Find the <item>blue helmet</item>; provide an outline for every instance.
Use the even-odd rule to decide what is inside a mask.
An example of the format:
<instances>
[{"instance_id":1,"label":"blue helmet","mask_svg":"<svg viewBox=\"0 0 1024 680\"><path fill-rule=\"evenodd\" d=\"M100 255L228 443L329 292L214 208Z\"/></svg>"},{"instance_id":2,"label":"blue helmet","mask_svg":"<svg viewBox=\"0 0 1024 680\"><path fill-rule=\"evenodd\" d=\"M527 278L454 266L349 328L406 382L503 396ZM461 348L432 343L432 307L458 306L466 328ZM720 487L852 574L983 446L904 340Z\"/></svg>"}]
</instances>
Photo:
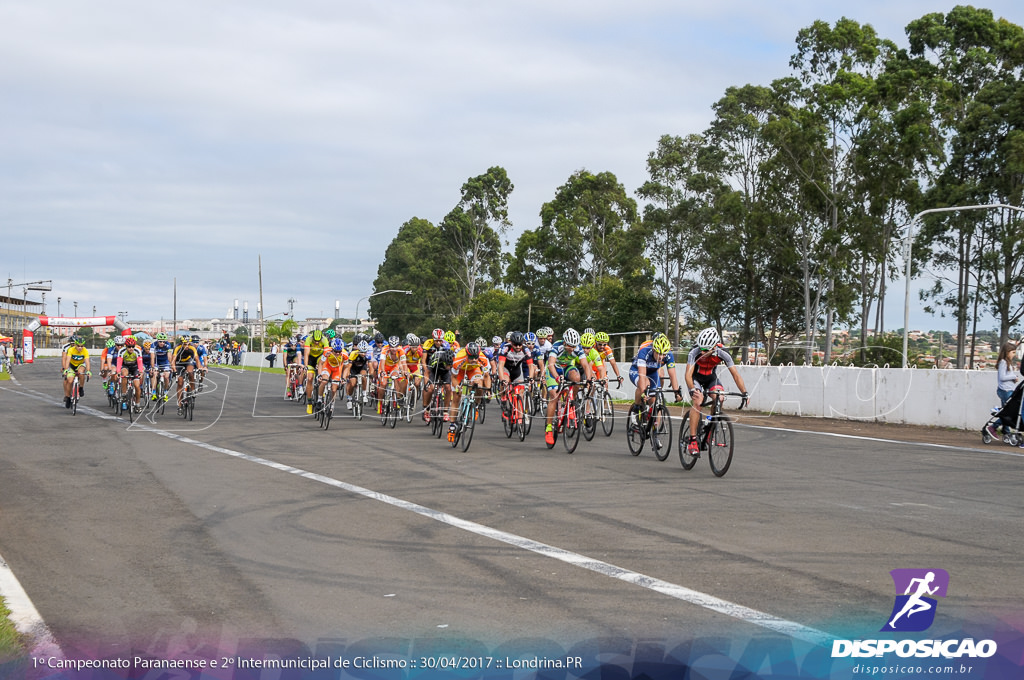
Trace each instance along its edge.
<instances>
[{"instance_id":1,"label":"blue helmet","mask_svg":"<svg viewBox=\"0 0 1024 680\"><path fill-rule=\"evenodd\" d=\"M341 338L335 337L331 345L332 350L336 352L340 352L344 350L344 342Z\"/></svg>"}]
</instances>

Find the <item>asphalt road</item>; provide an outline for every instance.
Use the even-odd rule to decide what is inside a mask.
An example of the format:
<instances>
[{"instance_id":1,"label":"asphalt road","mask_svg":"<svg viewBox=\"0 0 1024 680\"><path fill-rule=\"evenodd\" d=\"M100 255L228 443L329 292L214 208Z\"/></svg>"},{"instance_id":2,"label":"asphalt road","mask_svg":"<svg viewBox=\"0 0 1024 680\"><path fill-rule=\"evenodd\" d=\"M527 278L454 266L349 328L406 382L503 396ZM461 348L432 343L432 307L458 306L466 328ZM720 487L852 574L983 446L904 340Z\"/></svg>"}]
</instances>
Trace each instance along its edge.
<instances>
[{"instance_id":1,"label":"asphalt road","mask_svg":"<svg viewBox=\"0 0 1024 680\"><path fill-rule=\"evenodd\" d=\"M191 423L168 414L140 427L112 417L94 379L76 417L62 407L57 363L44 360L17 372L17 383L0 382L0 550L62 647L71 654L112 655L132 649L168 654L263 644L381 648L413 641L459 640L470 651L519 644L566 649L595 638L669 645L695 638L746 639L874 636L890 615L895 591L888 571L905 567L947 569L952 579L932 630L936 635L999 625L1024 613L1022 457L1006 449L979 453L737 426L737 457L725 478L715 478L704 460L687 473L674 455L664 462L629 455L621 422L612 437L583 441L575 455L544 447L540 426L523 442L506 439L493 409L465 454L413 423L384 430L376 419L337 418L327 433L281 397L282 376L214 368Z\"/></svg>"}]
</instances>

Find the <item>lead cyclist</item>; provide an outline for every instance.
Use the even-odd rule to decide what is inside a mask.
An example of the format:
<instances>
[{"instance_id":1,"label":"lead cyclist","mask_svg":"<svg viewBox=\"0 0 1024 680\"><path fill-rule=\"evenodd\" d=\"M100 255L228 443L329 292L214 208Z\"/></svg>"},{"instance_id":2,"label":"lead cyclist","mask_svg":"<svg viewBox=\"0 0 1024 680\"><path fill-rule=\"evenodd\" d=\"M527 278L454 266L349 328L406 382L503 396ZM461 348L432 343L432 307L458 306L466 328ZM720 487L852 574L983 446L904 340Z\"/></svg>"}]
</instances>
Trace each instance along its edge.
<instances>
[{"instance_id":1,"label":"lead cyclist","mask_svg":"<svg viewBox=\"0 0 1024 680\"><path fill-rule=\"evenodd\" d=\"M747 399L747 390L744 382L735 365L732 356L722 348L719 332L712 326L701 331L698 335L694 347L689 353L685 373L685 381L690 394L692 403L689 422L690 435L687 447L690 454L699 454L699 445L696 439L697 426L701 415L700 409L706 392L722 389L722 384L715 373L719 364L724 364L729 370L738 388L743 394L744 405Z\"/></svg>"}]
</instances>

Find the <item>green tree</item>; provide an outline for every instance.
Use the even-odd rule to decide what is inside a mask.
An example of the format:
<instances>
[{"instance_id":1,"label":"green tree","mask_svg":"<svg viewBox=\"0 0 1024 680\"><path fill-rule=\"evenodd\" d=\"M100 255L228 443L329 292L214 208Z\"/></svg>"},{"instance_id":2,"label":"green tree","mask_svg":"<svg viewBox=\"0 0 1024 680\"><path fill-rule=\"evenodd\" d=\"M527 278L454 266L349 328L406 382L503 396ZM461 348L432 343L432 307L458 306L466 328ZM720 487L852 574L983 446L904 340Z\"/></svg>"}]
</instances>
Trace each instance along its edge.
<instances>
[{"instance_id":1,"label":"green tree","mask_svg":"<svg viewBox=\"0 0 1024 680\"><path fill-rule=\"evenodd\" d=\"M489 169L485 174L471 178L462 186L460 203L444 218L440 226L441 236L449 254L445 261L451 263L452 274L459 283L462 295L458 309L475 297L485 285L498 282L501 278L501 237L511 225L508 219L507 199L514 188L504 169L496 166Z\"/></svg>"},{"instance_id":2,"label":"green tree","mask_svg":"<svg viewBox=\"0 0 1024 680\"><path fill-rule=\"evenodd\" d=\"M444 325L455 318L461 303L459 284L447 266L447 253L440 230L427 220L414 217L401 226L398 233L387 248L373 285L375 291L394 290L413 290L413 296L394 293L372 296L369 301L368 312L377 322L378 328L386 335L414 332L422 335L435 325Z\"/></svg>"}]
</instances>

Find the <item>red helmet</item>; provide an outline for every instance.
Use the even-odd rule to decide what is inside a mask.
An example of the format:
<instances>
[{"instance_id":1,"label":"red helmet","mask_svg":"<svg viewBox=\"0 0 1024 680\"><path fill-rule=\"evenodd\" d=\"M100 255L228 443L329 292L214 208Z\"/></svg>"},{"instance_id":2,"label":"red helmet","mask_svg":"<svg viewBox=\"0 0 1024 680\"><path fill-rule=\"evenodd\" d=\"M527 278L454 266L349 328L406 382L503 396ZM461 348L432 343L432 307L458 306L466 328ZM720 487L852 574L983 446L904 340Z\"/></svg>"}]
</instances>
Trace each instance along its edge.
<instances>
[{"instance_id":1,"label":"red helmet","mask_svg":"<svg viewBox=\"0 0 1024 680\"><path fill-rule=\"evenodd\" d=\"M125 343L126 347L135 347L137 343L136 338L132 336L127 336L129 337L125 338Z\"/></svg>"},{"instance_id":2,"label":"red helmet","mask_svg":"<svg viewBox=\"0 0 1024 680\"><path fill-rule=\"evenodd\" d=\"M434 340L439 342L443 340L444 336L444 330L440 328L437 328L432 331L432 336Z\"/></svg>"}]
</instances>

